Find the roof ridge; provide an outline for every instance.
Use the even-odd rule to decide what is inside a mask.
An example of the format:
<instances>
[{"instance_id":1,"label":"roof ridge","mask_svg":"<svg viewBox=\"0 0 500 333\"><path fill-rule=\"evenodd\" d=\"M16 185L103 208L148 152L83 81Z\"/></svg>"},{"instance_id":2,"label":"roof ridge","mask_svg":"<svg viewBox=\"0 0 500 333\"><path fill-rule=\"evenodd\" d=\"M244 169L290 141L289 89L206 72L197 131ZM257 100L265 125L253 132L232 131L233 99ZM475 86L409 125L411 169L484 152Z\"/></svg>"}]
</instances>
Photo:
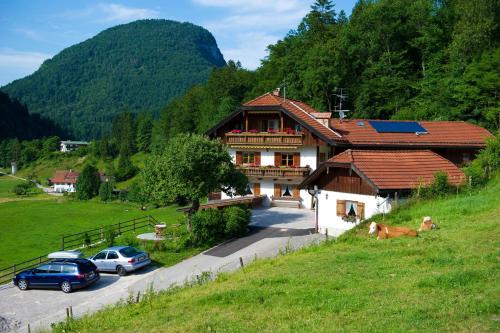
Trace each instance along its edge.
<instances>
[{"instance_id":1,"label":"roof ridge","mask_svg":"<svg viewBox=\"0 0 500 333\"><path fill-rule=\"evenodd\" d=\"M250 104L250 103L255 101L267 95L269 95L269 96L274 98L276 101L276 96L274 96L271 92L267 92L253 99L248 101L243 104L244 105ZM280 102L278 101L277 101L278 103Z\"/></svg>"},{"instance_id":2,"label":"roof ridge","mask_svg":"<svg viewBox=\"0 0 500 333\"><path fill-rule=\"evenodd\" d=\"M316 122L318 123L325 128L329 130L339 137L340 138L342 138L342 135L332 129L328 126L326 126L322 123L317 120L316 118L299 106L294 103L294 102L289 100L289 104L290 103L297 108L306 114L312 119Z\"/></svg>"}]
</instances>

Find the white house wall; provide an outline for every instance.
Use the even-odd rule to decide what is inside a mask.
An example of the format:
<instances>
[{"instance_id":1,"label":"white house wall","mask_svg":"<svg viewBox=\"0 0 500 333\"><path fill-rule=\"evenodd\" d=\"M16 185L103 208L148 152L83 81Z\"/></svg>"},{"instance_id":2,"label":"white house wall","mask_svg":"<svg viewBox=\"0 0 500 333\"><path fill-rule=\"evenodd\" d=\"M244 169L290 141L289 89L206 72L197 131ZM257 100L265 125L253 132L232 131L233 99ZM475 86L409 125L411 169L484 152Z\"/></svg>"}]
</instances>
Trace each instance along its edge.
<instances>
[{"instance_id":1,"label":"white house wall","mask_svg":"<svg viewBox=\"0 0 500 333\"><path fill-rule=\"evenodd\" d=\"M316 154L317 152L316 147L303 147L297 150L289 150L292 152L300 152L300 167L310 166L312 173L317 167L317 158ZM246 151L260 151L261 155L261 161L260 165L265 166L274 166L275 162L275 152L286 152L287 150L260 149L260 150L244 149ZM271 202L269 198L274 195L274 182L271 180L260 180L260 193L267 196L263 202L263 206L270 206ZM302 199L302 206L307 209L311 209L311 197L306 190L300 190L300 195ZM236 163L236 151L241 151L242 149L229 148L228 151L232 159L233 163ZM221 194L221 199L226 199L231 198L223 192ZM280 185L283 182L277 181Z\"/></svg>"},{"instance_id":2,"label":"white house wall","mask_svg":"<svg viewBox=\"0 0 500 333\"><path fill-rule=\"evenodd\" d=\"M341 217L337 215L337 200L346 200L350 201L361 202L365 204L364 218L367 219L379 213L388 213L391 208L390 200L386 200L386 198L378 196L357 194L340 192L322 190L318 195L319 206L318 213L318 225L321 233L325 233L326 228L333 229L349 230L360 223L352 223L343 221Z\"/></svg>"},{"instance_id":3,"label":"white house wall","mask_svg":"<svg viewBox=\"0 0 500 333\"><path fill-rule=\"evenodd\" d=\"M73 184L69 184L69 185L65 183L61 184L62 183L58 183L54 184L54 191L59 193L66 192L75 192L76 190L74 185Z\"/></svg>"}]
</instances>

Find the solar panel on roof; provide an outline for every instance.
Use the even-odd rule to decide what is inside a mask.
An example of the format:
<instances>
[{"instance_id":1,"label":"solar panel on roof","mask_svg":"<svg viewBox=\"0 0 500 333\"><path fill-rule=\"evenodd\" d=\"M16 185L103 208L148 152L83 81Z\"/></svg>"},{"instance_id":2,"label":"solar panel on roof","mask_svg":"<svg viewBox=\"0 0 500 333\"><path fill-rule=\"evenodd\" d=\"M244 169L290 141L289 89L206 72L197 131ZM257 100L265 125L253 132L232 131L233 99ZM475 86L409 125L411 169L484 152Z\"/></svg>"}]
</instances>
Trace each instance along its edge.
<instances>
[{"instance_id":1,"label":"solar panel on roof","mask_svg":"<svg viewBox=\"0 0 500 333\"><path fill-rule=\"evenodd\" d=\"M370 125L379 133L425 133L428 131L417 122L390 121L369 121Z\"/></svg>"}]
</instances>

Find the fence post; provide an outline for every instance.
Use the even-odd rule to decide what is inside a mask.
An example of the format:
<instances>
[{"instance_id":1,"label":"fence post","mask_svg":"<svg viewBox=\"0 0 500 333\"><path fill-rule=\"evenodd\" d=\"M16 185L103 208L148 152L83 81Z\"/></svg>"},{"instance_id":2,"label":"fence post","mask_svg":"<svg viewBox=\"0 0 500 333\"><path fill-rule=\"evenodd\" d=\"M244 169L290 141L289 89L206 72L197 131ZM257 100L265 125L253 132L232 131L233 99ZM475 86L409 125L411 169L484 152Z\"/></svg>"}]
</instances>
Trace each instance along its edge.
<instances>
[{"instance_id":1,"label":"fence post","mask_svg":"<svg viewBox=\"0 0 500 333\"><path fill-rule=\"evenodd\" d=\"M136 218L134 218L133 221L133 230L135 234L136 228Z\"/></svg>"},{"instance_id":2,"label":"fence post","mask_svg":"<svg viewBox=\"0 0 500 333\"><path fill-rule=\"evenodd\" d=\"M118 222L118 234L122 235L121 234L121 222Z\"/></svg>"},{"instance_id":3,"label":"fence post","mask_svg":"<svg viewBox=\"0 0 500 333\"><path fill-rule=\"evenodd\" d=\"M61 238L61 250L64 251L64 246L65 248L64 241L64 235L62 235Z\"/></svg>"},{"instance_id":4,"label":"fence post","mask_svg":"<svg viewBox=\"0 0 500 333\"><path fill-rule=\"evenodd\" d=\"M13 265L13 274L15 277L16 273L16 265Z\"/></svg>"}]
</instances>

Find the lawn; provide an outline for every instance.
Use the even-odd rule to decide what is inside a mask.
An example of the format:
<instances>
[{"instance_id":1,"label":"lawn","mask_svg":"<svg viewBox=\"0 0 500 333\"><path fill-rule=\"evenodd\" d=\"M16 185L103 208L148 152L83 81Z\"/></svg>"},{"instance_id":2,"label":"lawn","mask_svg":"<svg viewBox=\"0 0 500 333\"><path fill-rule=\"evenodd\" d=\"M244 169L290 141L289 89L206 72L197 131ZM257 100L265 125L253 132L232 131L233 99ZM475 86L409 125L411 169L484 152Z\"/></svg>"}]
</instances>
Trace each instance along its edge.
<instances>
[{"instance_id":1,"label":"lawn","mask_svg":"<svg viewBox=\"0 0 500 333\"><path fill-rule=\"evenodd\" d=\"M4 175L0 175L0 198L15 198L16 196L12 191L15 185L22 183L23 181Z\"/></svg>"},{"instance_id":2,"label":"lawn","mask_svg":"<svg viewBox=\"0 0 500 333\"><path fill-rule=\"evenodd\" d=\"M65 198L60 198L38 201L29 199L0 203L0 254L0 268L56 250L60 248L62 234L70 234L115 223L150 214L159 221L164 221L169 224L178 222L180 214L175 207L170 207L145 211L140 211L136 206L123 203L103 203L96 201L83 201L69 200Z\"/></svg>"},{"instance_id":3,"label":"lawn","mask_svg":"<svg viewBox=\"0 0 500 333\"><path fill-rule=\"evenodd\" d=\"M235 273L222 275L214 281L198 286L171 290L149 298L137 304L122 304L58 327L55 331L108 332L333 332L500 332L499 310L500 300L500 286L498 280L500 233L500 181L496 180L485 189L470 195L466 194L414 204L386 216L385 223L417 227L423 216L431 215L441 228L424 234L417 238L402 238L380 241L368 236L366 226L362 226L334 241L273 259L261 260Z\"/></svg>"}]
</instances>

